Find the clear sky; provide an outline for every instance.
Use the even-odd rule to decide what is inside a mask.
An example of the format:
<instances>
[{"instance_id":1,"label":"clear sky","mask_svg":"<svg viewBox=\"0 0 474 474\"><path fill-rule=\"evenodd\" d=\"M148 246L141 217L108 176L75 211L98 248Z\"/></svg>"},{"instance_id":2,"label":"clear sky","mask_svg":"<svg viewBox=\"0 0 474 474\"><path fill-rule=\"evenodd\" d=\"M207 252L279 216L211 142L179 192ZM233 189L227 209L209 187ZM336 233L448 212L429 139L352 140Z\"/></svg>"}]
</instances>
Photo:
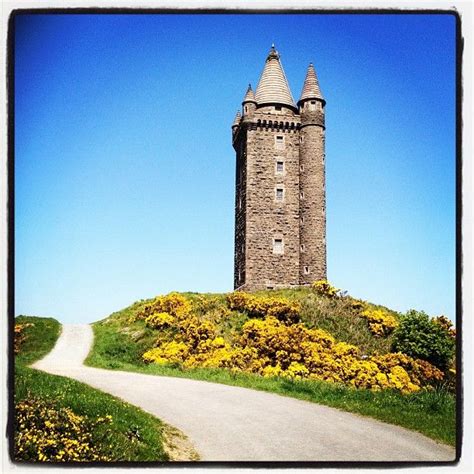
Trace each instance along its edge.
<instances>
[{"instance_id":1,"label":"clear sky","mask_svg":"<svg viewBox=\"0 0 474 474\"><path fill-rule=\"evenodd\" d=\"M15 42L15 313L55 317L63 322L93 322L135 301L172 291L224 292L232 290L235 156L231 143L231 125L249 82L256 86L271 44L275 42L295 100L299 98L308 62L314 63L326 101L326 147L328 280L355 296L402 311L413 308L455 319L455 17L443 15L146 15L25 15L16 17Z\"/></svg>"}]
</instances>

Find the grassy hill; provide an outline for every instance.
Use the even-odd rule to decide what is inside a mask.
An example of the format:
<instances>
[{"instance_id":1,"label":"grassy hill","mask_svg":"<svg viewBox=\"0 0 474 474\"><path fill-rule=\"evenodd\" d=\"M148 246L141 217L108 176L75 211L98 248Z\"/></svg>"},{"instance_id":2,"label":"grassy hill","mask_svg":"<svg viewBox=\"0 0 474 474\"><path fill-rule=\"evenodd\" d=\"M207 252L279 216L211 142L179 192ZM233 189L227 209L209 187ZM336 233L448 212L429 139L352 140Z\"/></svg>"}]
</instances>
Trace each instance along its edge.
<instances>
[{"instance_id":1,"label":"grassy hill","mask_svg":"<svg viewBox=\"0 0 474 474\"><path fill-rule=\"evenodd\" d=\"M91 387L67 378L48 374L27 366L47 354L53 347L61 331L59 322L51 318L30 317L20 316L15 319L15 353L15 388L14 395L16 410L15 435L15 461L48 461L52 462L97 461L167 461L168 457L163 448L163 434L164 426L159 420L137 408Z\"/></svg>"},{"instance_id":2,"label":"grassy hill","mask_svg":"<svg viewBox=\"0 0 474 474\"><path fill-rule=\"evenodd\" d=\"M319 287L257 292L251 295L241 293L219 294L175 293L137 302L94 324L95 342L86 364L98 367L205 380L263 390L319 403L372 417L418 431L437 440L455 445L455 399L447 368L441 369L419 358L393 351L394 339L406 315L344 295L327 285Z\"/></svg>"}]
</instances>

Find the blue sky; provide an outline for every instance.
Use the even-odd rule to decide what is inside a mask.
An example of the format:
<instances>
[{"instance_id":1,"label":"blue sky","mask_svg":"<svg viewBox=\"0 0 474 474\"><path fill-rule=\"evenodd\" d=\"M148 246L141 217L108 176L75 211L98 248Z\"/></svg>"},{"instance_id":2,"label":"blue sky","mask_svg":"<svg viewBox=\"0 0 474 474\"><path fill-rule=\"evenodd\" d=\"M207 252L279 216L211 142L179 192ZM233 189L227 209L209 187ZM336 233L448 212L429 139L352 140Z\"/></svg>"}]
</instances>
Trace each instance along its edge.
<instances>
[{"instance_id":1,"label":"blue sky","mask_svg":"<svg viewBox=\"0 0 474 474\"><path fill-rule=\"evenodd\" d=\"M314 63L326 101L327 231L329 281L353 295L399 310L422 309L432 315L455 316L455 17L447 15L24 15L16 17L15 42L15 314L53 316L63 322L92 322L137 300L172 291L224 292L232 290L235 157L231 144L231 124L250 81L255 88L271 43L275 43L295 99L299 98L308 62Z\"/></svg>"}]
</instances>

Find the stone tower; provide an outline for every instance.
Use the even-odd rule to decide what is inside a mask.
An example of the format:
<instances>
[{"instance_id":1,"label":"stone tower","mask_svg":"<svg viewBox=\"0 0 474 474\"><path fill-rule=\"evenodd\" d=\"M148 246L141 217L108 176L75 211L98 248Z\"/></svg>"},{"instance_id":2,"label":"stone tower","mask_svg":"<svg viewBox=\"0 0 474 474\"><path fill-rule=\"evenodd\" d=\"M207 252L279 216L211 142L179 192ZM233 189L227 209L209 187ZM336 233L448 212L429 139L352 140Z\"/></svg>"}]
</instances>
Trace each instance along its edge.
<instances>
[{"instance_id":1,"label":"stone tower","mask_svg":"<svg viewBox=\"0 0 474 474\"><path fill-rule=\"evenodd\" d=\"M255 93L249 85L242 104L242 112L238 111L232 126L232 140L236 155L235 253L234 258L234 288L248 291L305 285L326 277L325 156L325 126L324 117L325 101L322 96L313 64L309 66L300 99L295 105L277 50L272 45Z\"/></svg>"}]
</instances>

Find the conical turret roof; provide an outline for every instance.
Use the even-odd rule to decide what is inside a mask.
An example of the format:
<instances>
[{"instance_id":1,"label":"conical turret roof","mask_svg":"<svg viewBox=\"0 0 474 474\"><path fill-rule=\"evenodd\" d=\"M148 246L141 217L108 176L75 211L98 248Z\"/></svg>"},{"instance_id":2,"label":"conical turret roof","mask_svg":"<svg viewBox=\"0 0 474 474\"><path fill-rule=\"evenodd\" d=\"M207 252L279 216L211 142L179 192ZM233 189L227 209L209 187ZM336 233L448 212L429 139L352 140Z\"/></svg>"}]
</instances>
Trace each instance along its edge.
<instances>
[{"instance_id":1,"label":"conical turret roof","mask_svg":"<svg viewBox=\"0 0 474 474\"><path fill-rule=\"evenodd\" d=\"M314 67L312 63L310 63L304 83L300 99L300 101L307 99L319 99L324 100L320 89L319 84Z\"/></svg>"},{"instance_id":2,"label":"conical turret roof","mask_svg":"<svg viewBox=\"0 0 474 474\"><path fill-rule=\"evenodd\" d=\"M280 61L280 57L273 44L266 61L263 72L256 90L255 99L259 105L267 103L276 103L295 107L295 105L288 83Z\"/></svg>"},{"instance_id":3,"label":"conical turret roof","mask_svg":"<svg viewBox=\"0 0 474 474\"><path fill-rule=\"evenodd\" d=\"M252 88L250 83L249 85L244 98L243 103L248 102L256 102L254 91L253 92Z\"/></svg>"},{"instance_id":4,"label":"conical turret roof","mask_svg":"<svg viewBox=\"0 0 474 474\"><path fill-rule=\"evenodd\" d=\"M232 125L232 127L237 126L240 124L241 120L241 112L238 110L235 117L234 121Z\"/></svg>"}]
</instances>

